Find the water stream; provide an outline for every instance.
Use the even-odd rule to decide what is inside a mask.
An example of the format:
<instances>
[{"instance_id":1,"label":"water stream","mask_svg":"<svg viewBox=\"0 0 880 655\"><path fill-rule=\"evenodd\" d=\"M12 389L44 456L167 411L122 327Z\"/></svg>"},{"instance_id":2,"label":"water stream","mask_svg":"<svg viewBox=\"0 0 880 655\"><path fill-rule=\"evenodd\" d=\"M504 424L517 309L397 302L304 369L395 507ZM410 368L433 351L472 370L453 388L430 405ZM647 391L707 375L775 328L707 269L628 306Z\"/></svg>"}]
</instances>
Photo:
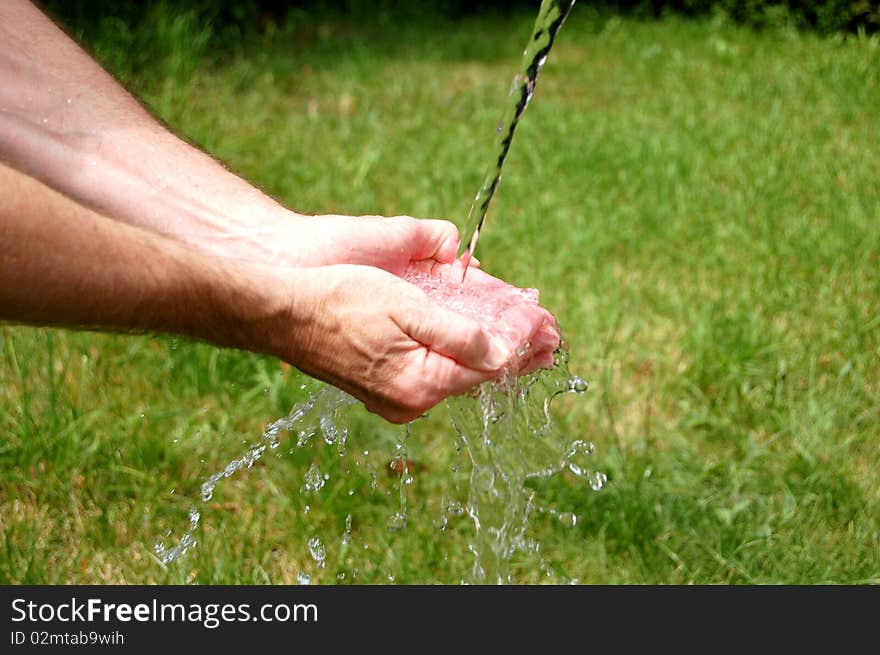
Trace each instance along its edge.
<instances>
[{"instance_id":1,"label":"water stream","mask_svg":"<svg viewBox=\"0 0 880 655\"><path fill-rule=\"evenodd\" d=\"M467 217L459 254L463 263L463 281L471 257L474 252L485 221L489 206L501 179L502 169L511 145L516 127L534 95L536 83L558 32L573 7L575 0L543 0L529 40L523 54L519 70L513 80L503 115L497 129L491 161L482 184L473 201Z\"/></svg>"}]
</instances>

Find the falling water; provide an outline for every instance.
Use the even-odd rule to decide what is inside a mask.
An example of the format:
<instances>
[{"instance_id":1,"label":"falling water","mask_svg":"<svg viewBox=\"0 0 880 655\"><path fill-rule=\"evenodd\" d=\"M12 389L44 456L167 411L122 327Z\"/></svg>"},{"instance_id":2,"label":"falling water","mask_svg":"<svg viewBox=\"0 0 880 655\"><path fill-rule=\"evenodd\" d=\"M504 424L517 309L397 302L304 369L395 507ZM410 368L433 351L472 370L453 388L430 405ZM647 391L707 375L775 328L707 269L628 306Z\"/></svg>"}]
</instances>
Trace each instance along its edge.
<instances>
[{"instance_id":1,"label":"falling water","mask_svg":"<svg viewBox=\"0 0 880 655\"><path fill-rule=\"evenodd\" d=\"M584 460L594 451L591 443L563 433L552 418L551 405L562 394L584 394L588 383L568 371L566 350L555 352L555 367L520 377L512 376L484 384L470 394L448 399L446 405L456 444L466 458L469 474L462 490L451 475L437 524L442 531L455 518L466 514L473 523L473 534L467 545L475 560L469 576L464 581L474 583L511 583L510 561L515 552L536 552L541 547L528 534L530 515L537 509L555 516L567 526L577 523L574 513L536 507L534 491L525 484L528 479L551 477L567 470L584 481L584 490L600 490L606 479ZM371 480L368 493L378 493L377 471L367 462L368 451L348 446L348 408L357 401L335 387L325 386L266 428L259 442L201 483L201 502L210 502L219 483L245 469L249 469L269 451L280 455L283 436L290 453L321 442L336 456L319 465L313 462L307 467L299 494L306 502L304 514L319 507L321 491L332 474L348 478L349 495L354 494L355 478ZM384 521L384 529L394 533L407 529L408 488L416 478L408 460L408 446L420 423L416 421L404 427L391 454L391 462L386 467L397 485L399 504ZM413 273L408 278L449 309L490 320L493 305L456 282ZM352 516L348 514L341 538L310 527L306 548L317 569L326 569L333 547L341 554L360 547L366 558L371 557L368 542L356 544ZM188 529L174 545L158 542L153 549L163 563L170 564L197 545L195 536L202 512L192 507ZM304 584L310 582L315 572L302 571L297 579ZM521 290L522 298L537 302L537 296L527 290ZM347 579L344 569L337 574L337 581L356 578L356 569Z\"/></svg>"},{"instance_id":2,"label":"falling water","mask_svg":"<svg viewBox=\"0 0 880 655\"><path fill-rule=\"evenodd\" d=\"M511 145L515 130L534 93L537 79L544 65L557 33L573 7L575 0L543 0L529 40L523 54L519 71L514 78L509 93L509 100L497 129L492 159L482 184L475 197L466 220L460 254L464 265L462 279L467 271L467 266L474 251L484 224L489 205L500 182L503 165Z\"/></svg>"},{"instance_id":3,"label":"falling water","mask_svg":"<svg viewBox=\"0 0 880 655\"><path fill-rule=\"evenodd\" d=\"M496 584L511 582L509 563L514 552L536 551L539 545L528 537L527 530L534 505L534 492L525 485L527 479L551 477L567 469L585 480L591 489L598 491L606 481L605 474L592 470L583 460L593 452L592 443L571 438L559 431L551 416L551 403L558 395L569 393L582 394L588 383L567 371L567 352L559 350L554 369L516 379L509 379L482 385L475 397L458 397L448 400L451 421L466 450L471 466L466 508L476 530L470 546L475 558L471 582ZM546 510L568 525L576 524L575 514Z\"/></svg>"},{"instance_id":4,"label":"falling water","mask_svg":"<svg viewBox=\"0 0 880 655\"><path fill-rule=\"evenodd\" d=\"M305 401L294 406L286 417L276 420L266 428L259 442L251 447L240 457L232 460L221 470L208 477L201 485L201 501L206 503L212 500L216 486L223 480L244 469L250 469L263 456L267 449L278 449L283 431L296 435L296 446L301 449L319 434L323 434L326 443L344 452L347 430L338 428L342 409L358 401L333 386L324 386ZM201 514L195 507L189 511L190 525L179 541L172 546L166 546L161 539L154 546L154 552L165 565L172 562L196 546L195 533L200 521ZM318 473L317 480L311 468L306 476L304 491L318 490L324 483L323 477Z\"/></svg>"}]
</instances>

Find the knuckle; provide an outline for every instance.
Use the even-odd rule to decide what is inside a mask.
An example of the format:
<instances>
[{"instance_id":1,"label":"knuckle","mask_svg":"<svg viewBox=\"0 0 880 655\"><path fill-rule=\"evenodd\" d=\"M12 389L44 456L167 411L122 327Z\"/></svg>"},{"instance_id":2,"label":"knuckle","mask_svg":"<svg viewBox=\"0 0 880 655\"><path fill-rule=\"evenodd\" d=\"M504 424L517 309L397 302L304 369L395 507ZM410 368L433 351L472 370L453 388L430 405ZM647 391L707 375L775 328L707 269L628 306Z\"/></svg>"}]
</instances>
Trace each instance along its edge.
<instances>
[{"instance_id":1,"label":"knuckle","mask_svg":"<svg viewBox=\"0 0 880 655\"><path fill-rule=\"evenodd\" d=\"M478 347L483 348L488 347L488 339L482 327L477 322L469 322L461 331L459 337L462 343L458 344L461 348L473 349Z\"/></svg>"},{"instance_id":2,"label":"knuckle","mask_svg":"<svg viewBox=\"0 0 880 655\"><path fill-rule=\"evenodd\" d=\"M446 220L442 220L443 226L447 233L449 238L453 239L458 240L459 236L459 231L457 226L453 223Z\"/></svg>"}]
</instances>

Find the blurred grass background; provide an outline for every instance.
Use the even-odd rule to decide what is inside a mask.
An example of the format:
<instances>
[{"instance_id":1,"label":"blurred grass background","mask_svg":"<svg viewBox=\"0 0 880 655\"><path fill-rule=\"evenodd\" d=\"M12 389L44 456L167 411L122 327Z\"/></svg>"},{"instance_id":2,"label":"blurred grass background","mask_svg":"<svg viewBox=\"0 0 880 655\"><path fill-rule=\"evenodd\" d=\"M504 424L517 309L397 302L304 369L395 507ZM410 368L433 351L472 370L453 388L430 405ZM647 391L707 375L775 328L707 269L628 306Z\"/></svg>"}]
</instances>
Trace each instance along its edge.
<instances>
[{"instance_id":1,"label":"blurred grass background","mask_svg":"<svg viewBox=\"0 0 880 655\"><path fill-rule=\"evenodd\" d=\"M595 466L610 476L605 490L593 494L563 476L535 485L541 504L580 517L574 528L538 513L531 528L543 551L517 555L513 576L521 583L573 579L589 583L880 583L880 127L880 41L876 36L796 30L788 20L756 29L720 12L698 18L640 19L578 4L559 38L514 145L478 253L486 269L520 286L538 287L571 344L571 369L592 382L588 394L557 406L557 420L571 435L596 442ZM388 475L372 495L362 473L342 475L331 448L292 449L292 444L221 486L203 509L196 550L167 568L151 554L157 538L180 536L200 482L258 440L262 428L317 386L274 360L164 337L119 336L4 326L0 374L0 583L288 583L306 570L315 582L458 582L471 567L469 519L461 516L441 532L436 525L457 459L442 407L416 426L407 447L418 468L409 494L410 526L392 534L381 526L399 504ZM294 11L260 13L259 22L243 24L165 3L79 22L74 2L62 13L74 34L166 123L289 205L305 212L406 214L449 218L461 225L486 165L492 131L534 15L529 11L414 14ZM352 451L382 468L401 431L361 412L353 412L349 439ZM318 493L300 496L305 471L316 461L331 477ZM328 542L328 566L317 568L305 544L316 533ZM346 547L326 535L341 535L351 513L355 539Z\"/></svg>"}]
</instances>

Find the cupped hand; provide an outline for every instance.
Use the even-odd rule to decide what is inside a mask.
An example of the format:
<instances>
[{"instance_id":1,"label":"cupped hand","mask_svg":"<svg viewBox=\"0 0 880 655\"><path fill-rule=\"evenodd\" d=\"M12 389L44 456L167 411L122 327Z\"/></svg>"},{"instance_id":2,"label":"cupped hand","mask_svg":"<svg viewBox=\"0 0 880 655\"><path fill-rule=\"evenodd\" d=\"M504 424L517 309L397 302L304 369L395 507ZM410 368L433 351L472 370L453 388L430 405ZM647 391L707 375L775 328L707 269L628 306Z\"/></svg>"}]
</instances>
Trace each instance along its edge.
<instances>
[{"instance_id":1,"label":"cupped hand","mask_svg":"<svg viewBox=\"0 0 880 655\"><path fill-rule=\"evenodd\" d=\"M474 319L489 333L503 340L514 354L508 364L509 371L516 375L523 375L541 368L550 368L555 364L554 353L560 345L561 339L555 317L538 303L538 290L515 287L473 266L469 269L462 284L462 265L458 260L452 264L421 262L411 265L403 277L423 289L431 299L445 307Z\"/></svg>"},{"instance_id":2,"label":"cupped hand","mask_svg":"<svg viewBox=\"0 0 880 655\"><path fill-rule=\"evenodd\" d=\"M305 267L344 264L373 266L400 276L412 262L428 261L450 263L455 259L460 236L455 225L447 221L432 219L417 219L406 216L383 217L379 216L351 216L323 215L319 216L295 216L285 222L279 233L276 247L278 263L289 266Z\"/></svg>"},{"instance_id":3,"label":"cupped hand","mask_svg":"<svg viewBox=\"0 0 880 655\"><path fill-rule=\"evenodd\" d=\"M331 383L363 401L367 409L392 422L401 423L413 420L448 396L466 392L485 381L499 377L513 356L514 346L509 340L487 330L477 321L444 308L429 299L424 292L400 278L371 266L337 265L301 269L291 272L291 305L288 315L261 329L270 341L269 350L311 375Z\"/></svg>"}]
</instances>

